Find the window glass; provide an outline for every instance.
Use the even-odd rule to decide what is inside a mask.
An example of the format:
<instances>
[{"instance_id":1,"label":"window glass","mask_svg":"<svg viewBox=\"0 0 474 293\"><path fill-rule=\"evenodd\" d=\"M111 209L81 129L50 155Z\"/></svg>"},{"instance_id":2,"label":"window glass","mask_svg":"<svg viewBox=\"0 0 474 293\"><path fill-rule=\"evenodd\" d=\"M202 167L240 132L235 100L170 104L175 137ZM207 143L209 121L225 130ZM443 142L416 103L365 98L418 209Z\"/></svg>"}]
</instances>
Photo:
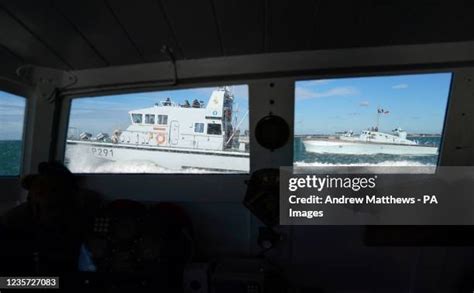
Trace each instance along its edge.
<instances>
[{"instance_id":1,"label":"window glass","mask_svg":"<svg viewBox=\"0 0 474 293\"><path fill-rule=\"evenodd\" d=\"M248 87L245 85L233 86L176 90L138 93L107 96L74 98L72 101L64 162L72 172L77 173L249 173ZM153 126L153 115L156 115ZM209 133L205 131L207 124ZM154 113L151 117L147 113Z\"/></svg>"},{"instance_id":2,"label":"window glass","mask_svg":"<svg viewBox=\"0 0 474 293\"><path fill-rule=\"evenodd\" d=\"M0 91L0 176L16 176L20 174L22 151L22 143L24 123L24 119L26 103L26 99L15 95Z\"/></svg>"},{"instance_id":3,"label":"window glass","mask_svg":"<svg viewBox=\"0 0 474 293\"><path fill-rule=\"evenodd\" d=\"M222 134L221 129L221 125L219 124L208 124L207 129L207 133L211 135L220 135Z\"/></svg>"},{"instance_id":4,"label":"window glass","mask_svg":"<svg viewBox=\"0 0 474 293\"><path fill-rule=\"evenodd\" d=\"M195 125L194 132L199 133L203 133L204 131L204 123L195 123Z\"/></svg>"},{"instance_id":5,"label":"window glass","mask_svg":"<svg viewBox=\"0 0 474 293\"><path fill-rule=\"evenodd\" d=\"M294 165L308 167L331 166L433 166L437 164L451 80L451 73L437 73L435 74L426 74L348 78L298 81L295 86L295 120Z\"/></svg>"},{"instance_id":6,"label":"window glass","mask_svg":"<svg viewBox=\"0 0 474 293\"><path fill-rule=\"evenodd\" d=\"M158 124L162 125L166 125L168 120L168 115L158 115Z\"/></svg>"},{"instance_id":7,"label":"window glass","mask_svg":"<svg viewBox=\"0 0 474 293\"><path fill-rule=\"evenodd\" d=\"M142 123L142 114L132 114L132 117L133 123L140 124Z\"/></svg>"},{"instance_id":8,"label":"window glass","mask_svg":"<svg viewBox=\"0 0 474 293\"><path fill-rule=\"evenodd\" d=\"M145 117L145 123L148 124L154 124L155 122L155 115L151 114L146 114Z\"/></svg>"}]
</instances>

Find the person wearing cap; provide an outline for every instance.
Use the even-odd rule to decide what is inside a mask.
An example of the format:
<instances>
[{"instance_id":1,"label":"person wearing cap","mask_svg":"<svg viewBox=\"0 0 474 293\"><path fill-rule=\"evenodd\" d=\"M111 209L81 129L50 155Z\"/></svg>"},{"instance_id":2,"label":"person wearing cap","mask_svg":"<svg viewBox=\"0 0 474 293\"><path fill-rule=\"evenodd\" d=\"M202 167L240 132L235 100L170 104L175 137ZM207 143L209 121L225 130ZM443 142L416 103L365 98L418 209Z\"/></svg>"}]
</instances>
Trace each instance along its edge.
<instances>
[{"instance_id":1,"label":"person wearing cap","mask_svg":"<svg viewBox=\"0 0 474 293\"><path fill-rule=\"evenodd\" d=\"M80 189L76 177L68 169L58 162L48 162L38 165L38 174L27 175L21 179L21 186L28 191L27 201L6 212L1 219L3 233L0 234L0 273L4 269L8 272L21 271L39 272L76 271L80 247L94 214L100 203L99 197L96 193Z\"/></svg>"}]
</instances>

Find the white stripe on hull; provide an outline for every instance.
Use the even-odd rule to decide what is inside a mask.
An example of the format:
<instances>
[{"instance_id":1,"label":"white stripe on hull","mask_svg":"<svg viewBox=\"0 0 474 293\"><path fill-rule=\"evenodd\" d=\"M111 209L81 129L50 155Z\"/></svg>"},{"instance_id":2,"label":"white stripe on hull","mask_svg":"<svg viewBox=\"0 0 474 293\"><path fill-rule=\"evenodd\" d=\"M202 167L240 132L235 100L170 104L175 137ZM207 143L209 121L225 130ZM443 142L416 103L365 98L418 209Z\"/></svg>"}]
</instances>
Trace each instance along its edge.
<instances>
[{"instance_id":1,"label":"white stripe on hull","mask_svg":"<svg viewBox=\"0 0 474 293\"><path fill-rule=\"evenodd\" d=\"M308 141L303 141L303 143L307 152L326 154L326 153L333 154L363 155L385 154L400 155L437 155L437 147L413 145L380 144L374 143L360 143L343 141L319 140L306 140Z\"/></svg>"},{"instance_id":2,"label":"white stripe on hull","mask_svg":"<svg viewBox=\"0 0 474 293\"><path fill-rule=\"evenodd\" d=\"M93 143L76 142L72 143L68 143L66 150L66 158L71 161L74 160L87 160L87 156L91 159L96 158L118 162L151 162L163 168L178 171L182 171L182 169L191 168L222 171L249 172L249 157L247 153L231 152L199 151L167 148L159 149L159 147L149 147L116 145L107 143Z\"/></svg>"}]
</instances>

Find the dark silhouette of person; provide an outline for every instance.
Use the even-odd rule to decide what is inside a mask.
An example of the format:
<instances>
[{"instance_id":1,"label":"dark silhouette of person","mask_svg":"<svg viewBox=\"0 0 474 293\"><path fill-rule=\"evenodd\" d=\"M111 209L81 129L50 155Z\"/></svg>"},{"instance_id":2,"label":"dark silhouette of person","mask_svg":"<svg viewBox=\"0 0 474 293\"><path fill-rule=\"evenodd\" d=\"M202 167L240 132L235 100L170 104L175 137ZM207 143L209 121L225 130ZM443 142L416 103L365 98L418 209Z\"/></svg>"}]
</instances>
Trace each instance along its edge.
<instances>
[{"instance_id":1,"label":"dark silhouette of person","mask_svg":"<svg viewBox=\"0 0 474 293\"><path fill-rule=\"evenodd\" d=\"M19 273L36 272L40 273L53 272L67 272L77 271L80 248L86 232L92 223L93 216L100 203L99 197L96 193L80 189L77 183L77 179L68 169L58 162L39 163L38 174L28 175L21 179L21 186L28 191L27 201L6 212L1 219L0 238L0 272Z\"/></svg>"},{"instance_id":2,"label":"dark silhouette of person","mask_svg":"<svg viewBox=\"0 0 474 293\"><path fill-rule=\"evenodd\" d=\"M167 98L166 99L164 103L165 106L171 106L172 103L170 98L169 97Z\"/></svg>"},{"instance_id":3,"label":"dark silhouette of person","mask_svg":"<svg viewBox=\"0 0 474 293\"><path fill-rule=\"evenodd\" d=\"M195 108L200 108L201 106L200 102L196 99L194 99L192 103L192 107Z\"/></svg>"},{"instance_id":4,"label":"dark silhouette of person","mask_svg":"<svg viewBox=\"0 0 474 293\"><path fill-rule=\"evenodd\" d=\"M185 100L183 105L181 106L185 108L190 108L191 106L189 101L187 100Z\"/></svg>"}]
</instances>

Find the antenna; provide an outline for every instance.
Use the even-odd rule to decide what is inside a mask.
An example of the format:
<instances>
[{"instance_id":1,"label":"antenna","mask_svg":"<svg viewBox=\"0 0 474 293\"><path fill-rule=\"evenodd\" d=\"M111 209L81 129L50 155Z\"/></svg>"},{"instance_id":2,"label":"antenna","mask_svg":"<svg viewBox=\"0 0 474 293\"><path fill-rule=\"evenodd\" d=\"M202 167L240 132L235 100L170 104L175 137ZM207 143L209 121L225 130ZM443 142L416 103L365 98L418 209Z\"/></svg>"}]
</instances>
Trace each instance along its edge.
<instances>
[{"instance_id":1,"label":"antenna","mask_svg":"<svg viewBox=\"0 0 474 293\"><path fill-rule=\"evenodd\" d=\"M241 125L245 118L248 114L249 110L248 112L248 109L240 121L237 125L232 134L229 138L225 143L225 145L228 145L229 143L235 135L236 131L240 125Z\"/></svg>"},{"instance_id":2,"label":"antenna","mask_svg":"<svg viewBox=\"0 0 474 293\"><path fill-rule=\"evenodd\" d=\"M234 116L233 117L235 121L233 124L236 125L238 120L239 106L240 106L239 103L236 103L236 110L232 112L234 112L237 114Z\"/></svg>"},{"instance_id":3,"label":"antenna","mask_svg":"<svg viewBox=\"0 0 474 293\"><path fill-rule=\"evenodd\" d=\"M377 115L376 128L378 132L380 122L380 118L382 114L387 114L390 112L385 110L379 106L377 108Z\"/></svg>"},{"instance_id":4,"label":"antenna","mask_svg":"<svg viewBox=\"0 0 474 293\"><path fill-rule=\"evenodd\" d=\"M376 127L377 131L379 129L380 117L380 106L378 106L377 109L377 114L376 123Z\"/></svg>"}]
</instances>

